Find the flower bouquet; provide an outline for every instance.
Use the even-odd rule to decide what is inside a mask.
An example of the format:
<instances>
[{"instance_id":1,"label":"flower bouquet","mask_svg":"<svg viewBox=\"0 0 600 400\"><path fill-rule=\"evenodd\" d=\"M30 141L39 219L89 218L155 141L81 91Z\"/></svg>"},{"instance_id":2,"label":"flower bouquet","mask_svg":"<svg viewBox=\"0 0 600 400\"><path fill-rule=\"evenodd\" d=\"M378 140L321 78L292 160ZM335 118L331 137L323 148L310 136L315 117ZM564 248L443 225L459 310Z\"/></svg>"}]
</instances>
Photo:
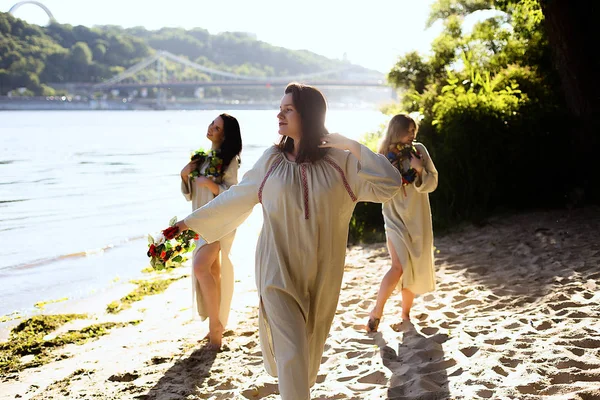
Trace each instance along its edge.
<instances>
[{"instance_id":1,"label":"flower bouquet","mask_svg":"<svg viewBox=\"0 0 600 400\"><path fill-rule=\"evenodd\" d=\"M393 144L389 146L387 157L391 164L399 170L402 176L403 186L406 186L414 182L417 176L416 170L410 166L410 161L414 155L415 156L421 159L421 155L414 145L410 144L403 144L399 143L397 144ZM407 168L404 161L408 161L408 166Z\"/></svg>"},{"instance_id":2,"label":"flower bouquet","mask_svg":"<svg viewBox=\"0 0 600 400\"><path fill-rule=\"evenodd\" d=\"M195 246L194 240L198 240L199 236L196 232L189 230L180 232L178 227L174 226L178 219L174 216L169 223L169 228L163 230L155 237L148 235L148 249L147 254L150 259L150 264L152 268L158 271L166 269L180 267L182 263L188 260L182 255L194 250Z\"/></svg>"},{"instance_id":3,"label":"flower bouquet","mask_svg":"<svg viewBox=\"0 0 600 400\"><path fill-rule=\"evenodd\" d=\"M220 150L212 150L207 152L202 149L199 149L192 154L191 161L196 161L196 169L189 175L193 178L200 176L204 176L219 184L222 179L222 175L223 159L219 157ZM204 163L207 158L209 162L207 167L202 172L201 169Z\"/></svg>"}]
</instances>

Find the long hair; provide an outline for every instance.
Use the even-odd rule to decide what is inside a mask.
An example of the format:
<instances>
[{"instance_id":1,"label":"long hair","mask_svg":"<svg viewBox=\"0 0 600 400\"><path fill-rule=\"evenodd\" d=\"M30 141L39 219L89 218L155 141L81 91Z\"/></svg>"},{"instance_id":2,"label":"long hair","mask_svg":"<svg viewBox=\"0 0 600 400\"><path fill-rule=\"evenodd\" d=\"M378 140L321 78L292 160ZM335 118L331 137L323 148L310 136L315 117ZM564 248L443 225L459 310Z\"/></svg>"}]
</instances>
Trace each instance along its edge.
<instances>
[{"instance_id":1,"label":"long hair","mask_svg":"<svg viewBox=\"0 0 600 400\"><path fill-rule=\"evenodd\" d=\"M394 143L398 143L403 136L407 134L411 126L414 125L415 129L415 139L418 131L418 125L415 120L407 114L397 114L390 120L385 134L379 145L378 153L386 155L389 150L390 145Z\"/></svg>"},{"instance_id":2,"label":"long hair","mask_svg":"<svg viewBox=\"0 0 600 400\"><path fill-rule=\"evenodd\" d=\"M220 156L223 160L223 164L221 170L221 172L225 171L230 164L234 157L237 157L239 162L240 160L239 156L242 150L242 143L240 126L236 118L228 114L224 113L219 115L223 121L224 140L220 147Z\"/></svg>"},{"instance_id":3,"label":"long hair","mask_svg":"<svg viewBox=\"0 0 600 400\"><path fill-rule=\"evenodd\" d=\"M325 124L327 105L324 95L315 87L294 82L287 85L285 90L285 94L291 93L294 106L300 115L301 129L301 133L302 137L296 158L296 163L315 162L323 158L327 152L327 149L319 148L323 137L328 134ZM291 137L283 136L277 146L281 150L287 152L292 152L294 148L294 141Z\"/></svg>"}]
</instances>

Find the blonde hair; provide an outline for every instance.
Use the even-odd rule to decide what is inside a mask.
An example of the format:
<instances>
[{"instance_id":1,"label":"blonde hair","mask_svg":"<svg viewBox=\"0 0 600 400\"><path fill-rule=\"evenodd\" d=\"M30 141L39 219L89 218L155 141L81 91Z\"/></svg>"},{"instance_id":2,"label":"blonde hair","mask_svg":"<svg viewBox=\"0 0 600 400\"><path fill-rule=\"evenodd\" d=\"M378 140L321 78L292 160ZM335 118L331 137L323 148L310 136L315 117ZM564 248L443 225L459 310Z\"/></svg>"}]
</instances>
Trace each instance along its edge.
<instances>
[{"instance_id":1,"label":"blonde hair","mask_svg":"<svg viewBox=\"0 0 600 400\"><path fill-rule=\"evenodd\" d=\"M415 128L415 139L418 131L418 124L414 118L407 114L396 114L390 121L386 130L386 132L379 145L378 152L384 155L388 153L390 145L394 143L398 143L403 136L407 134L412 124Z\"/></svg>"}]
</instances>

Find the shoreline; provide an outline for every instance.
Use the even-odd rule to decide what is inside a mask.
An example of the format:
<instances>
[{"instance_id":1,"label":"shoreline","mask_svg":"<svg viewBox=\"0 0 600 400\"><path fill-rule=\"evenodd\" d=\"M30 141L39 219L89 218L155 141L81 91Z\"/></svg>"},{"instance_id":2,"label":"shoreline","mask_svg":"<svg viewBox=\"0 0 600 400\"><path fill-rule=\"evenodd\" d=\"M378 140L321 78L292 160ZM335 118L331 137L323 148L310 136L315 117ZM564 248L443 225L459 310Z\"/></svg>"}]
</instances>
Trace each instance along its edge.
<instances>
[{"instance_id":1,"label":"shoreline","mask_svg":"<svg viewBox=\"0 0 600 400\"><path fill-rule=\"evenodd\" d=\"M349 247L338 309L327 341L317 382L312 391L313 399L446 398L592 399L600 397L600 243L596 240L600 225L600 208L576 210L540 211L489 219L483 227L464 226L452 233L436 237L437 290L417 298L412 313L413 325L399 325L400 297L397 293L390 298L378 334L366 334L363 329L377 293L379 282L389 265L388 253L383 244ZM209 352L198 341L207 331L207 323L191 319L191 291L189 278L176 281L163 293L146 297L115 316L100 312L109 303L97 298L60 312L95 312L91 320L70 322L59 330L79 329L93 322L142 320L138 325L115 328L107 335L80 345L70 344L53 352L56 361L23 371L0 382L0 398L47 399L55 398L144 399L184 398L189 399L278 399L276 381L264 372L257 333L257 295L253 280L237 277L231 321L222 353ZM173 274L189 274L188 268L179 268ZM254 263L245 256L243 263Z\"/></svg>"}]
</instances>

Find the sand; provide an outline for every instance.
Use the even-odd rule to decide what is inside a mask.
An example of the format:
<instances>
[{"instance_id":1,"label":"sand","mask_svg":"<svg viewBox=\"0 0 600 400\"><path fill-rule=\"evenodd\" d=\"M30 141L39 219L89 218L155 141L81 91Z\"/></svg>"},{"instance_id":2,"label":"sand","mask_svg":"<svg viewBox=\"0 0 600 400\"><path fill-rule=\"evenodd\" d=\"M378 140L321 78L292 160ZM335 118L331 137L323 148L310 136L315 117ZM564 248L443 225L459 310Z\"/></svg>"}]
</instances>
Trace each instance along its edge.
<instances>
[{"instance_id":1,"label":"sand","mask_svg":"<svg viewBox=\"0 0 600 400\"><path fill-rule=\"evenodd\" d=\"M350 248L339 306L323 358L318 381L311 392L313 399L600 399L600 209L538 212L491 219L483 227L466 226L436 239L437 291L416 298L412 313L413 324L400 324L400 295L394 293L387 306L378 333L366 334L363 326L374 303L380 279L389 267L389 256L383 244ZM211 352L198 342L207 332L207 323L191 319L189 279L181 279L162 294L148 297L116 316L103 313L98 306L93 320L75 321L63 327L77 329L96 322L142 320L139 325L116 329L108 335L82 345L70 345L56 352L56 361L1 378L0 399L278 399L276 380L264 372L257 334L257 295L252 280L237 281L232 316L223 351ZM189 274L187 267L174 274Z\"/></svg>"}]
</instances>

